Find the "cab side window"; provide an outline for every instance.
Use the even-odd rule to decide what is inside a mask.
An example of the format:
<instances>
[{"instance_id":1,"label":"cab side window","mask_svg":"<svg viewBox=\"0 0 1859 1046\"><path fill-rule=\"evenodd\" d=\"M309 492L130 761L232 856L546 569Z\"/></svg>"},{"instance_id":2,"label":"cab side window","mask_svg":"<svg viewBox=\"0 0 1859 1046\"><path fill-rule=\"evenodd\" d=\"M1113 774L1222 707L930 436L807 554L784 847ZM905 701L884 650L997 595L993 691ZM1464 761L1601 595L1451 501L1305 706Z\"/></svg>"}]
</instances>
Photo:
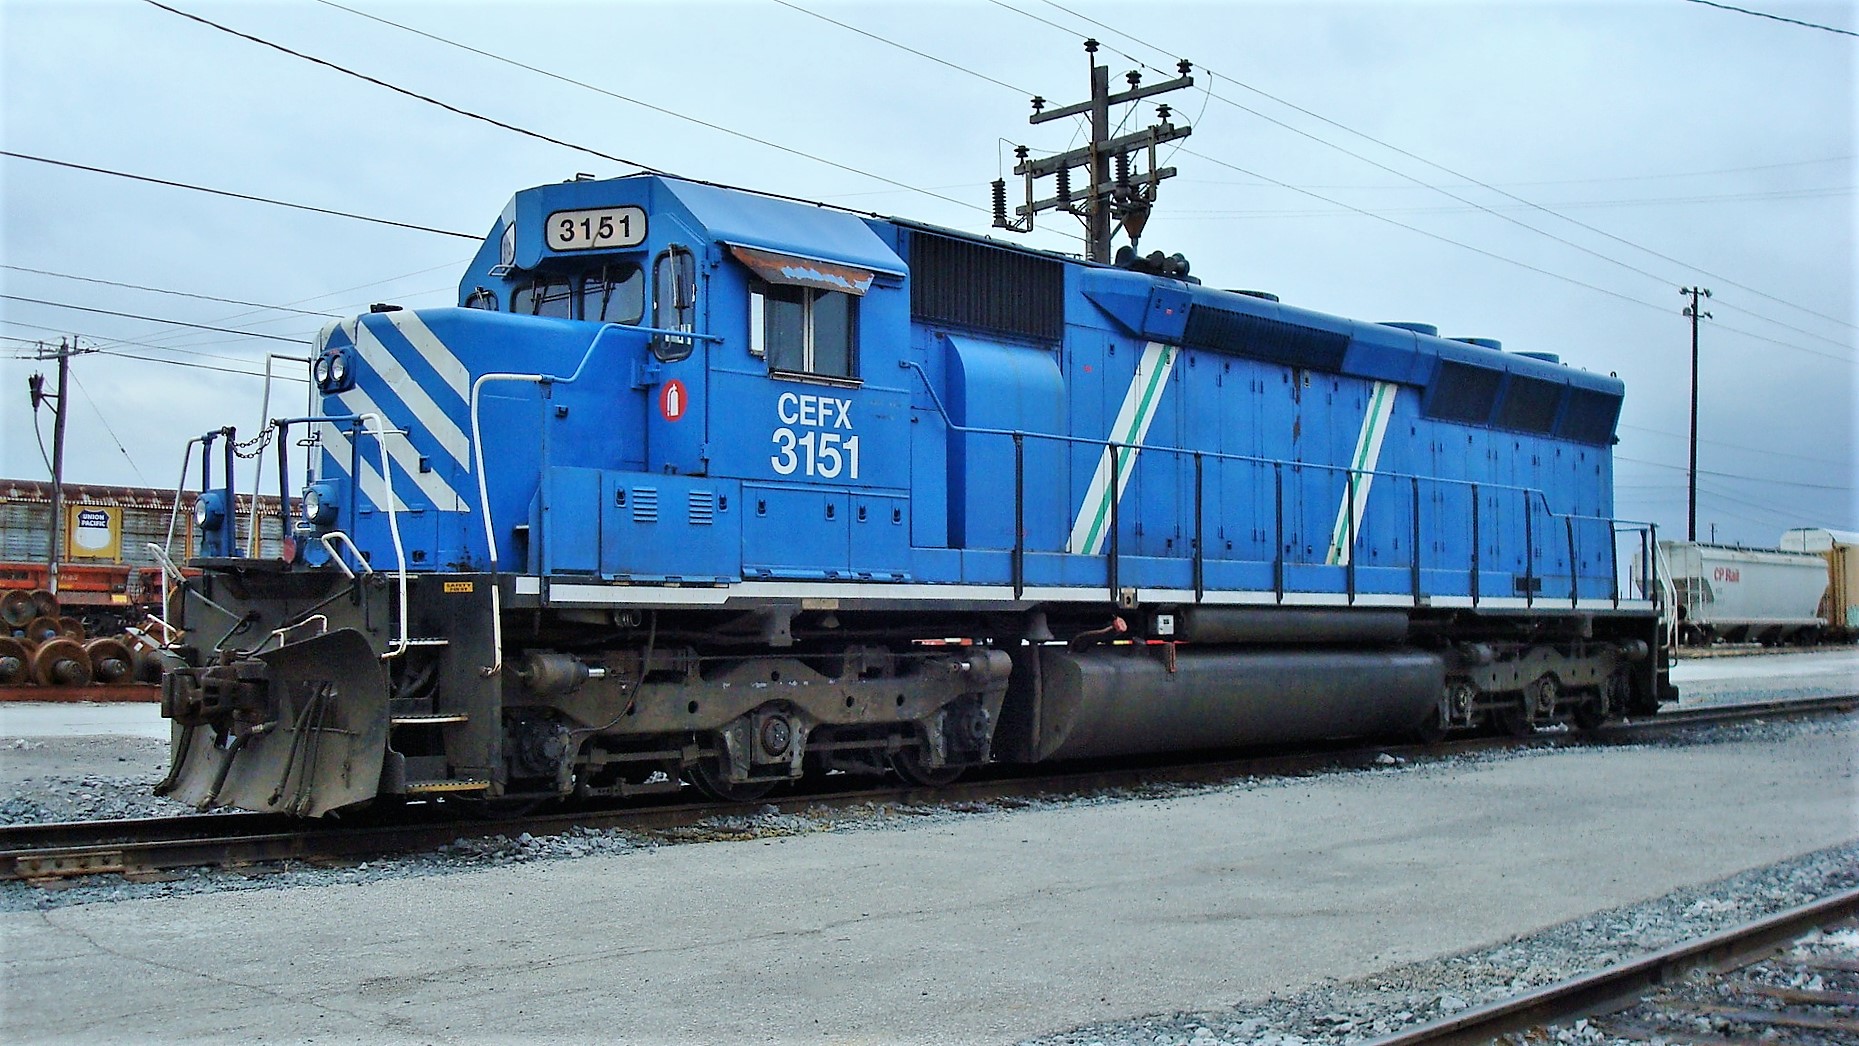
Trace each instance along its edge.
<instances>
[{"instance_id":1,"label":"cab side window","mask_svg":"<svg viewBox=\"0 0 1859 1046\"><path fill-rule=\"evenodd\" d=\"M751 285L750 318L750 352L766 357L770 371L856 379L858 375L856 347L856 300L852 294L795 285L778 285L756 278Z\"/></svg>"},{"instance_id":2,"label":"cab side window","mask_svg":"<svg viewBox=\"0 0 1859 1046\"><path fill-rule=\"evenodd\" d=\"M695 330L696 302L696 268L694 256L687 248L673 246L659 256L654 265L653 326L662 330L690 332ZM681 360L691 355L695 340L662 333L653 339L654 354L662 361Z\"/></svg>"}]
</instances>

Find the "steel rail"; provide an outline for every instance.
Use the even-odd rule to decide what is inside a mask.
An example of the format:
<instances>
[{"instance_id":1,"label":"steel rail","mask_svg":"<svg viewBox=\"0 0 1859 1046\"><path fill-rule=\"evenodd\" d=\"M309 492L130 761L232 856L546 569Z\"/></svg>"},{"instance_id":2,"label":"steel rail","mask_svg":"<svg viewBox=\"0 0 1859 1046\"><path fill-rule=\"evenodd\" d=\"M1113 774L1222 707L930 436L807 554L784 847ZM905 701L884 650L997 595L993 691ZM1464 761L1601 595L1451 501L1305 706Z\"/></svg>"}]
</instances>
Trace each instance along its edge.
<instances>
[{"instance_id":1,"label":"steel rail","mask_svg":"<svg viewBox=\"0 0 1859 1046\"><path fill-rule=\"evenodd\" d=\"M1586 747L1616 743L1640 733L1737 719L1846 712L1859 707L1859 694L1682 710L1618 721L1591 733L1553 732L1524 737L1473 737L1432 744L1351 743L1348 747L1309 747L1290 752L1124 760L1082 768L1063 764L990 768L947 786L928 788L891 784L848 789L831 778L807 782L795 790L756 803L687 801L676 795L609 808L577 809L519 816L471 816L458 804L418 804L365 812L358 817L306 820L271 814L231 813L0 826L0 878L46 883L69 877L113 873L134 877L199 866L233 867L283 861L335 861L431 850L463 838L560 834L576 828L651 830L696 827L711 818L771 809L784 815L892 804L940 804L1054 798L1112 790L1217 783L1234 779L1372 767L1392 757L1412 762L1497 750Z\"/></svg>"},{"instance_id":2,"label":"steel rail","mask_svg":"<svg viewBox=\"0 0 1859 1046\"><path fill-rule=\"evenodd\" d=\"M1506 1035L1615 1011L1637 1004L1648 991L1675 982L1700 969L1727 970L1747 964L1813 930L1859 914L1859 889L1851 889L1741 926L1658 951L1650 955L1374 1040L1371 1046L1450 1046L1491 1043Z\"/></svg>"}]
</instances>

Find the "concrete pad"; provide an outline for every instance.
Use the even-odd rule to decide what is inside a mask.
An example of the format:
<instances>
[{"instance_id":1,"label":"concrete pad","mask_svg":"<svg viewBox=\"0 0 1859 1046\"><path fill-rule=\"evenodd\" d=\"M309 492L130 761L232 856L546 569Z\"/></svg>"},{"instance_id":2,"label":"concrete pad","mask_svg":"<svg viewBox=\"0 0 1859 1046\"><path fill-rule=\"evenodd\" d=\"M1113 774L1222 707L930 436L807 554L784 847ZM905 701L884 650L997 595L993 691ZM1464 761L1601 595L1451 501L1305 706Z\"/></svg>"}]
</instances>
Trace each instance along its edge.
<instances>
[{"instance_id":1,"label":"concrete pad","mask_svg":"<svg viewBox=\"0 0 1859 1046\"><path fill-rule=\"evenodd\" d=\"M1859 694L1859 649L1842 648L1826 650L1728 657L1681 659L1672 671L1672 680L1680 689L1680 707L1751 700Z\"/></svg>"},{"instance_id":2,"label":"concrete pad","mask_svg":"<svg viewBox=\"0 0 1859 1046\"><path fill-rule=\"evenodd\" d=\"M0 737L65 737L107 735L151 738L167 741L171 738L170 722L162 718L159 704L138 702L114 703L0 702Z\"/></svg>"},{"instance_id":3,"label":"concrete pad","mask_svg":"<svg viewBox=\"0 0 1859 1046\"><path fill-rule=\"evenodd\" d=\"M555 1042L999 1043L1097 1020L1218 1006L1450 953L1859 837L1859 722L1850 719L1739 743L1552 751L1248 785L1167 798L901 820L900 828L654 848L617 856L541 862L351 885L196 895L0 915L5 958L0 1038L16 1041L143 1039L434 1042L531 1039Z\"/></svg>"}]
</instances>

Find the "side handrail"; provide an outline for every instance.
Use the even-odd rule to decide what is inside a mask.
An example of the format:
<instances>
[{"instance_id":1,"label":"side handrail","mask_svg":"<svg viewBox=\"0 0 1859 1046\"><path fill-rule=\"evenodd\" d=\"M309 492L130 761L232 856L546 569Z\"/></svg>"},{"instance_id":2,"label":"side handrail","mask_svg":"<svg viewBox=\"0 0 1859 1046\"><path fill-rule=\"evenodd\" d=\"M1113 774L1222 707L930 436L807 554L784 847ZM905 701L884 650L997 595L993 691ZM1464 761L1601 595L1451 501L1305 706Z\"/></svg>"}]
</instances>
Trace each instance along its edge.
<instances>
[{"instance_id":1,"label":"side handrail","mask_svg":"<svg viewBox=\"0 0 1859 1046\"><path fill-rule=\"evenodd\" d=\"M586 366L603 339L611 332L631 332L641 330L607 323L594 335L572 373L566 377L538 373L492 372L479 375L472 384L469 402L473 465L476 481L479 514L483 520L490 574L492 639L494 663L480 668L480 674L488 679L502 670L501 590L497 544L488 494L488 482L484 456L480 413L482 388L488 384L504 382L538 384L571 384L579 380ZM703 340L719 340L717 336L674 332L681 335Z\"/></svg>"}]
</instances>

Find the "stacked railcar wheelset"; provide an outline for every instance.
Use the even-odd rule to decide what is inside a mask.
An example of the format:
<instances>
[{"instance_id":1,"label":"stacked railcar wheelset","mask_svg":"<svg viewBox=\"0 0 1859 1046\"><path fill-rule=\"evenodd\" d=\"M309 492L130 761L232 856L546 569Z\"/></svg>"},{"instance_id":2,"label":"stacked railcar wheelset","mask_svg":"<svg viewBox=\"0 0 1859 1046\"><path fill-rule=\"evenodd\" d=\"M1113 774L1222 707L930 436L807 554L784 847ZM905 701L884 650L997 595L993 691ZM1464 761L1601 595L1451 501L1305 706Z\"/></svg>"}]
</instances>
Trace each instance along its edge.
<instances>
[{"instance_id":1,"label":"stacked railcar wheelset","mask_svg":"<svg viewBox=\"0 0 1859 1046\"><path fill-rule=\"evenodd\" d=\"M717 187L645 175L529 188L510 200L460 283L460 309L380 310L326 328L317 339L318 414L276 421L282 493L293 494L288 448L315 439L303 509L287 559L242 559L206 518L163 695L177 738L167 790L194 802L318 814L383 797L631 793L693 784L743 799L811 771L893 772L929 784L991 759L1057 759L1388 732L1598 720L1670 699L1650 526L1613 519L1611 443L1623 388L1617 380L1410 326L1349 321L1186 279L1082 262L900 220L868 218ZM232 459L212 470L221 430L203 437L209 491L233 497Z\"/></svg>"}]
</instances>

